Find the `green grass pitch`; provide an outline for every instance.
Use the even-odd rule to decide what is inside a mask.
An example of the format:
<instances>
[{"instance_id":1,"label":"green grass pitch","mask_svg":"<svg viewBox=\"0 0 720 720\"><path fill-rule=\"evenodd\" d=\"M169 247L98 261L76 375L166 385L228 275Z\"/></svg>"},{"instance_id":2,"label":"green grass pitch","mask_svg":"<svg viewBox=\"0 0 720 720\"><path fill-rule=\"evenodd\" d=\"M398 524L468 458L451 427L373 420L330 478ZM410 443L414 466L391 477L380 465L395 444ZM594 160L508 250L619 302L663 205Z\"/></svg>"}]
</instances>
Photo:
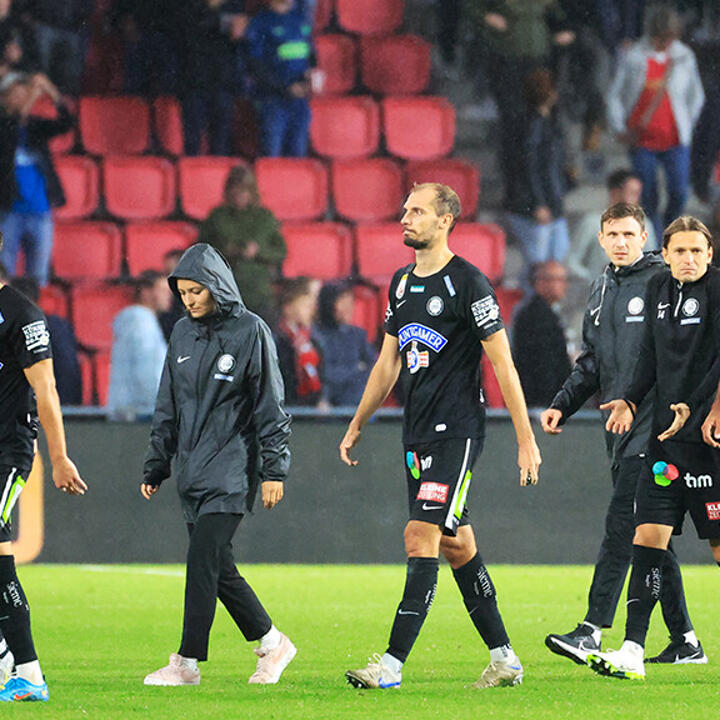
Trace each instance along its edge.
<instances>
[{"instance_id":1,"label":"green grass pitch","mask_svg":"<svg viewBox=\"0 0 720 720\"><path fill-rule=\"evenodd\" d=\"M203 679L199 687L163 688L143 687L143 675L167 663L168 654L177 649L181 627L183 568L178 566L26 566L18 571L31 603L35 640L50 689L49 704L7 704L0 709L1 718L29 717L110 719L115 718L260 718L264 720L315 719L409 720L501 717L516 720L608 718L691 718L716 716L720 694L720 637L715 620L720 609L718 568L693 566L685 569L688 604L711 663L704 666L650 667L646 683L606 679L549 652L542 643L547 632L568 632L583 614L592 568L560 566L491 566L508 632L525 667L525 681L520 687L477 690L470 687L487 663L487 653L469 620L447 565L442 567L435 604L405 668L400 690L358 691L345 684L344 670L364 665L371 653L384 651L390 625L405 579L401 566L254 566L241 568L266 605L278 627L291 636L299 651L277 686L247 686L256 658L220 605L211 636L210 660L202 665ZM659 610L655 610L648 642L650 652L664 648L666 636ZM621 606L614 630L605 635L605 647L618 647L625 615Z\"/></svg>"}]
</instances>

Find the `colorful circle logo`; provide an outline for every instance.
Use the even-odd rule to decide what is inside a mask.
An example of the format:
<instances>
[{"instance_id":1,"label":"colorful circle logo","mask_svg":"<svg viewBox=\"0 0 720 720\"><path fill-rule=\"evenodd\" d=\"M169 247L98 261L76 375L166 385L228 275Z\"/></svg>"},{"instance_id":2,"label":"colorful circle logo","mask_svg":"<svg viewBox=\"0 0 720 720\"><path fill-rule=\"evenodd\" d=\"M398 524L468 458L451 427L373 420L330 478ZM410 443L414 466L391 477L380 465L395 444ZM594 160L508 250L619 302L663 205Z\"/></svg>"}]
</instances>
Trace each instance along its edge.
<instances>
[{"instance_id":1,"label":"colorful circle logo","mask_svg":"<svg viewBox=\"0 0 720 720\"><path fill-rule=\"evenodd\" d=\"M679 472L676 466L667 463L663 461L656 461L652 468L655 483L664 487L668 486L679 476Z\"/></svg>"},{"instance_id":2,"label":"colorful circle logo","mask_svg":"<svg viewBox=\"0 0 720 720\"><path fill-rule=\"evenodd\" d=\"M414 479L418 479L420 476L420 465L417 454L409 450L406 454L406 462L411 474Z\"/></svg>"}]
</instances>

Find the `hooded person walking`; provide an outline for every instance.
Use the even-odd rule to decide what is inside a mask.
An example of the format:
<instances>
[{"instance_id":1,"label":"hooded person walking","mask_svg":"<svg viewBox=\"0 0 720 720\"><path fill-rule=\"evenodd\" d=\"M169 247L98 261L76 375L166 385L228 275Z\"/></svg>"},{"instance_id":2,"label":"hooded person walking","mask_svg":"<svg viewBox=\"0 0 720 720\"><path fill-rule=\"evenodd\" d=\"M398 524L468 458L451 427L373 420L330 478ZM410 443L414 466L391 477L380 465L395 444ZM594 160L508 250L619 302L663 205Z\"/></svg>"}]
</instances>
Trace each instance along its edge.
<instances>
[{"instance_id":1,"label":"hooded person walking","mask_svg":"<svg viewBox=\"0 0 720 720\"><path fill-rule=\"evenodd\" d=\"M190 538L187 560L183 634L179 652L171 654L169 664L145 677L145 685L196 685L201 681L197 662L207 660L208 641L217 599L221 600L248 642L259 640L257 669L248 682L273 685L297 652L292 642L275 627L253 590L235 567L231 542L242 516L251 510L259 484L264 507L270 509L281 500L290 462L290 418L283 409L284 391L271 332L263 320L245 308L227 260L211 246L200 243L188 248L168 280L171 288L184 304L188 315L176 323L170 339L156 404L140 493L149 500L171 473L171 461Z\"/></svg>"}]
</instances>

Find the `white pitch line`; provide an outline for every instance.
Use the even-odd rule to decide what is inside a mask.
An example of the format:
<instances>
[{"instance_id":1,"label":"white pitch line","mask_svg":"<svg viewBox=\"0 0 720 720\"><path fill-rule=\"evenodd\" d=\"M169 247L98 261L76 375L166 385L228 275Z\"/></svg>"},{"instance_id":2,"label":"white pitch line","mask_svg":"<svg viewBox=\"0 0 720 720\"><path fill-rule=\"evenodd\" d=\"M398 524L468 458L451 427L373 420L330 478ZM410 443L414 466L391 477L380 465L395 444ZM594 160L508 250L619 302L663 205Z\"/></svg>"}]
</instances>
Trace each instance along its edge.
<instances>
[{"instance_id":1,"label":"white pitch line","mask_svg":"<svg viewBox=\"0 0 720 720\"><path fill-rule=\"evenodd\" d=\"M94 565L78 565L77 569L86 570L91 572L108 573L118 573L161 576L176 577L185 577L185 572L181 570L177 570L146 568L137 568L116 566Z\"/></svg>"}]
</instances>

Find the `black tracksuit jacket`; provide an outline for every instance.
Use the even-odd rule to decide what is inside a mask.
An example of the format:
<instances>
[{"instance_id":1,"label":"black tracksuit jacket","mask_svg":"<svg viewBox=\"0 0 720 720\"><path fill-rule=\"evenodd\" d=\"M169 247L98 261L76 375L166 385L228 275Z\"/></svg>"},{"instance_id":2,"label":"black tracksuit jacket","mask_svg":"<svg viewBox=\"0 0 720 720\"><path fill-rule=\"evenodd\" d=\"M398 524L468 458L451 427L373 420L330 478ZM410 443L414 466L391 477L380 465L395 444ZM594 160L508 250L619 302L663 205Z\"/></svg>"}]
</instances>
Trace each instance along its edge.
<instances>
[{"instance_id":1,"label":"black tracksuit jacket","mask_svg":"<svg viewBox=\"0 0 720 720\"><path fill-rule=\"evenodd\" d=\"M290 467L290 418L283 409L284 391L271 332L263 320L245 308L228 263L215 249L206 244L196 244L186 251L168 281L177 296L177 278L194 280L210 289L218 308L217 313L197 321L187 316L178 321L171 335L158 394L144 470L143 483L158 485L170 475L171 459L186 522L195 522L199 515L210 513L247 513L251 508L259 481L284 481Z\"/></svg>"},{"instance_id":2,"label":"black tracksuit jacket","mask_svg":"<svg viewBox=\"0 0 720 720\"><path fill-rule=\"evenodd\" d=\"M720 376L720 270L711 266L703 277L693 283L681 283L674 279L668 270L660 274L649 283L647 298L648 321L640 348L632 381L621 396L636 404L648 396L652 398L654 409L652 427L653 438L670 426L674 418L669 404L683 402L690 407L691 415L683 428L673 437L673 441L702 443L701 427L713 401Z\"/></svg>"},{"instance_id":3,"label":"black tracksuit jacket","mask_svg":"<svg viewBox=\"0 0 720 720\"><path fill-rule=\"evenodd\" d=\"M657 254L647 252L633 265L616 268L610 264L593 284L583 320L583 346L570 374L550 406L563 412L562 424L599 390L601 403L621 397L631 380L645 328L650 319L646 295L647 287L652 278L664 270L665 264ZM636 419L629 432L621 436L606 433L606 442L609 454L615 459L640 454L646 450L652 415L651 402L649 398L638 408Z\"/></svg>"}]
</instances>

